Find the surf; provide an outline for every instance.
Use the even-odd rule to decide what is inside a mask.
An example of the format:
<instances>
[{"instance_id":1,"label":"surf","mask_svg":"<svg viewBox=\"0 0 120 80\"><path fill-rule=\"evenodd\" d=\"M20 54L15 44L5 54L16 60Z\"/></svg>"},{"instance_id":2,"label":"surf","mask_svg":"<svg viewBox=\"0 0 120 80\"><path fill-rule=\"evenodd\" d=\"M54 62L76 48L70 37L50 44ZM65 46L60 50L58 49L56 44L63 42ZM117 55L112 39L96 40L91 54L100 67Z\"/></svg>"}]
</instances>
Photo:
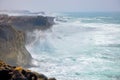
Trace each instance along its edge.
<instances>
[{"instance_id":1,"label":"surf","mask_svg":"<svg viewBox=\"0 0 120 80\"><path fill-rule=\"evenodd\" d=\"M118 80L120 74L119 65L120 60L119 58L120 54L119 53L120 51L119 46L115 47L110 45L120 45L119 41L120 35L119 37L120 29L120 24L116 23L115 22L116 17L112 16L107 16L109 17L104 16L103 14L99 16L96 13L96 16L91 17L91 15L87 14L88 16L86 17L82 16L82 18L80 13L77 13L78 17L74 14L68 13L64 15L63 14L59 14L57 18L56 24L46 31L36 30L32 32L28 32L28 36L32 36L33 40L32 39L31 43L26 45L27 50L30 52L34 59L36 59L38 67L34 67L30 68L32 70L39 71L51 77L55 76L58 80L90 80L107 80L114 79ZM105 22L105 18L112 18L114 22L108 21ZM120 19L117 21L116 22L120 21Z\"/></svg>"}]
</instances>

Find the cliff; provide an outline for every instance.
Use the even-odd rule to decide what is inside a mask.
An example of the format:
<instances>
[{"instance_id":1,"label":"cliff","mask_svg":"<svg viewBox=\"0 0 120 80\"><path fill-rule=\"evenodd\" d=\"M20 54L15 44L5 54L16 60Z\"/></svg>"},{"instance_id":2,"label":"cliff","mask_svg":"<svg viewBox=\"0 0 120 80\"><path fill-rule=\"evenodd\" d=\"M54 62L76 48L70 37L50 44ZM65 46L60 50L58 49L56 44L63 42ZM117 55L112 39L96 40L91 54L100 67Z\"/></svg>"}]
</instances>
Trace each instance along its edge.
<instances>
[{"instance_id":1,"label":"cliff","mask_svg":"<svg viewBox=\"0 0 120 80\"><path fill-rule=\"evenodd\" d=\"M32 58L28 51L26 50L25 45L26 41L30 41L24 39L28 39L26 33L27 31L31 31L37 29L45 30L50 28L54 23L54 18L52 17L35 16L9 16L5 14L1 14L0 17L0 59L4 60L5 61L10 64L15 65L19 65L26 66L32 64L30 63L32 59Z\"/></svg>"},{"instance_id":2,"label":"cliff","mask_svg":"<svg viewBox=\"0 0 120 80\"><path fill-rule=\"evenodd\" d=\"M0 23L6 23L11 25L19 30L26 31L35 30L33 29L38 29L45 30L51 27L54 23L54 17L50 17L38 16L12 16L4 15L0 15Z\"/></svg>"},{"instance_id":3,"label":"cliff","mask_svg":"<svg viewBox=\"0 0 120 80\"><path fill-rule=\"evenodd\" d=\"M20 67L16 67L19 66L27 67L32 66L32 57L28 51L26 50L25 45L27 37L26 33L28 32L26 31L31 31L36 29L45 30L51 28L51 27L54 23L54 18L52 17L34 16L10 16L3 14L4 15L0 15L0 79L5 80L55 80L57 79L53 78L48 79L45 75L36 73L37 72L31 72L30 70L26 70ZM7 64L15 65L13 66L11 66ZM6 63L2 62L5 61ZM1 61L2 60L4 61Z\"/></svg>"},{"instance_id":4,"label":"cliff","mask_svg":"<svg viewBox=\"0 0 120 80\"><path fill-rule=\"evenodd\" d=\"M20 31L19 31L15 29L11 26L7 24L0 24L0 59L1 59L10 64L15 65L19 65L26 66L31 65L31 62L32 58L28 51L26 50L25 45L25 38L24 34L25 36L24 32Z\"/></svg>"}]
</instances>

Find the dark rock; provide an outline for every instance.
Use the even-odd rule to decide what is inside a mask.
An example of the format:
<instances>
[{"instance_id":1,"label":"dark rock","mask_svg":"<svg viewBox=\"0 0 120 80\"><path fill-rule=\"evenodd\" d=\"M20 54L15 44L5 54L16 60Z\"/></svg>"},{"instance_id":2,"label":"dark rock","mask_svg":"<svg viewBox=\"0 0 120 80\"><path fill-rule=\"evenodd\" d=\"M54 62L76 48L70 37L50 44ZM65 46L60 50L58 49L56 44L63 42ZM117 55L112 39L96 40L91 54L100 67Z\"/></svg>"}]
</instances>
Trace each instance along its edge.
<instances>
[{"instance_id":1,"label":"dark rock","mask_svg":"<svg viewBox=\"0 0 120 80\"><path fill-rule=\"evenodd\" d=\"M40 74L39 72L39 74L35 72L34 73L38 78L38 79L42 80L40 79L44 80L48 80L48 79L44 74Z\"/></svg>"},{"instance_id":2,"label":"dark rock","mask_svg":"<svg viewBox=\"0 0 120 80\"><path fill-rule=\"evenodd\" d=\"M44 74L40 74L36 72L33 72L29 70L23 69L22 67L12 66L9 65L0 60L0 80L57 80L54 78L50 78L48 79Z\"/></svg>"},{"instance_id":3,"label":"dark rock","mask_svg":"<svg viewBox=\"0 0 120 80\"><path fill-rule=\"evenodd\" d=\"M11 74L12 76L11 75L11 80L30 80L28 79L21 73L17 70L13 70Z\"/></svg>"},{"instance_id":4,"label":"dark rock","mask_svg":"<svg viewBox=\"0 0 120 80\"><path fill-rule=\"evenodd\" d=\"M50 78L47 80L57 80L54 78Z\"/></svg>"},{"instance_id":5,"label":"dark rock","mask_svg":"<svg viewBox=\"0 0 120 80\"><path fill-rule=\"evenodd\" d=\"M13 76L11 75L9 70L3 70L5 69L1 70L0 71L0 77L1 75L0 79L3 80L8 80Z\"/></svg>"}]
</instances>

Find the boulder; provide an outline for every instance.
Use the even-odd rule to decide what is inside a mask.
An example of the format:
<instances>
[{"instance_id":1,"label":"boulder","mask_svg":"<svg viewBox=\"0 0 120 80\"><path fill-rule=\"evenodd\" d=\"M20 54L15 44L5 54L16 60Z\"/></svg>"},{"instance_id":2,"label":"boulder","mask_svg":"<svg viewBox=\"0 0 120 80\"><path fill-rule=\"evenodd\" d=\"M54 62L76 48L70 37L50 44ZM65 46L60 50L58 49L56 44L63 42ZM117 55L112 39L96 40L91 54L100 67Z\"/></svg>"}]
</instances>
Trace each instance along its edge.
<instances>
[{"instance_id":1,"label":"boulder","mask_svg":"<svg viewBox=\"0 0 120 80\"><path fill-rule=\"evenodd\" d=\"M12 66L5 63L1 60L0 61L0 80L56 80L55 78L51 78L47 79L49 78L47 77L43 74L37 73L38 72L33 72L31 71L18 66Z\"/></svg>"}]
</instances>

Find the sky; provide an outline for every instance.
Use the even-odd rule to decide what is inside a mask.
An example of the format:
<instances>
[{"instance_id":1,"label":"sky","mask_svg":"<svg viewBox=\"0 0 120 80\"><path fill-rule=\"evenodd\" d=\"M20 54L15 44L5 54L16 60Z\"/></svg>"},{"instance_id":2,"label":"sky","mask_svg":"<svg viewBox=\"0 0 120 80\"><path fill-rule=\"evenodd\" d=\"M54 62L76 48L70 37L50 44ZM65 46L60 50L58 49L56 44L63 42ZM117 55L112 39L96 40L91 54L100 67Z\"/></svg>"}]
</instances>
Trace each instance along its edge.
<instances>
[{"instance_id":1,"label":"sky","mask_svg":"<svg viewBox=\"0 0 120 80\"><path fill-rule=\"evenodd\" d=\"M0 10L24 10L37 11L41 11L56 12L120 12L120 0L0 0Z\"/></svg>"}]
</instances>

